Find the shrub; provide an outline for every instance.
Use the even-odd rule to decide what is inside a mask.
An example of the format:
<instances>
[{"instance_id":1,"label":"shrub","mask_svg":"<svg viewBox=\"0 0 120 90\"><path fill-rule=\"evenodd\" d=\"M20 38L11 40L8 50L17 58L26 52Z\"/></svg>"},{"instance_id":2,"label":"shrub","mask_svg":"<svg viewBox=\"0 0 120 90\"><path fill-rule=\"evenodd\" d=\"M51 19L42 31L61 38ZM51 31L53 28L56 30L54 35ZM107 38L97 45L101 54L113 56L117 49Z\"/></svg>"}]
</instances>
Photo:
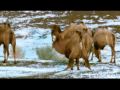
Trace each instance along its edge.
<instances>
[{"instance_id":1,"label":"shrub","mask_svg":"<svg viewBox=\"0 0 120 90\"><path fill-rule=\"evenodd\" d=\"M38 54L39 59L52 60L65 60L68 59L58 53L53 49L51 48L53 47L47 46L45 47L37 48L36 50L37 56Z\"/></svg>"},{"instance_id":2,"label":"shrub","mask_svg":"<svg viewBox=\"0 0 120 90\"><path fill-rule=\"evenodd\" d=\"M17 46L16 47L16 58L22 58L20 59L24 58L25 54L22 49L21 47ZM13 50L11 46L10 51L10 56L13 57Z\"/></svg>"}]
</instances>

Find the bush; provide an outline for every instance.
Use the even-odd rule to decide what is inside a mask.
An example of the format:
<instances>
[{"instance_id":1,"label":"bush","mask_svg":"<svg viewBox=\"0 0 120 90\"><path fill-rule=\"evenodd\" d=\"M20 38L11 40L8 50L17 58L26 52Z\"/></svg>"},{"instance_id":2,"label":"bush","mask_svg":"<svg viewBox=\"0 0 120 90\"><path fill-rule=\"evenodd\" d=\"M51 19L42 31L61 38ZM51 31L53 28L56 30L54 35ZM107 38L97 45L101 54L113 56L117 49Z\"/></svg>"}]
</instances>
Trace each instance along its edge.
<instances>
[{"instance_id":1,"label":"bush","mask_svg":"<svg viewBox=\"0 0 120 90\"><path fill-rule=\"evenodd\" d=\"M39 59L52 60L65 60L68 59L64 57L58 53L54 50L53 51L52 47L48 46L44 47L38 48L36 50L37 56L38 54Z\"/></svg>"},{"instance_id":2,"label":"bush","mask_svg":"<svg viewBox=\"0 0 120 90\"><path fill-rule=\"evenodd\" d=\"M16 58L20 58L20 59L24 58L25 54L22 49L21 47L17 46L16 47ZM10 51L11 52L10 55L11 56L13 57L13 50L11 46Z\"/></svg>"}]
</instances>

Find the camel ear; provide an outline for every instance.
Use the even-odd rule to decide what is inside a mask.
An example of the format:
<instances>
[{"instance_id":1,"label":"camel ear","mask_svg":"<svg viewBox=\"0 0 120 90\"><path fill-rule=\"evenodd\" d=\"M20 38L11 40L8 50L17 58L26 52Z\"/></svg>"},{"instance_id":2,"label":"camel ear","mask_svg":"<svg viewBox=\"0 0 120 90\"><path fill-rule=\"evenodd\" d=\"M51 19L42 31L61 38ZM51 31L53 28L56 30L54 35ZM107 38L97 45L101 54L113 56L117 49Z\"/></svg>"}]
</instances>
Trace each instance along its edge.
<instances>
[{"instance_id":1,"label":"camel ear","mask_svg":"<svg viewBox=\"0 0 120 90\"><path fill-rule=\"evenodd\" d=\"M55 25L51 25L48 27L52 30L56 29L57 25L53 24Z\"/></svg>"},{"instance_id":2,"label":"camel ear","mask_svg":"<svg viewBox=\"0 0 120 90\"><path fill-rule=\"evenodd\" d=\"M78 30L76 32L78 33L81 39L82 39L82 32Z\"/></svg>"},{"instance_id":3,"label":"camel ear","mask_svg":"<svg viewBox=\"0 0 120 90\"><path fill-rule=\"evenodd\" d=\"M50 25L49 27L52 31L53 29L53 25Z\"/></svg>"},{"instance_id":4,"label":"camel ear","mask_svg":"<svg viewBox=\"0 0 120 90\"><path fill-rule=\"evenodd\" d=\"M59 25L51 25L50 28L52 30L58 30L60 33L61 30Z\"/></svg>"},{"instance_id":5,"label":"camel ear","mask_svg":"<svg viewBox=\"0 0 120 90\"><path fill-rule=\"evenodd\" d=\"M87 32L89 30L86 28L84 28L83 31Z\"/></svg>"},{"instance_id":6,"label":"camel ear","mask_svg":"<svg viewBox=\"0 0 120 90\"><path fill-rule=\"evenodd\" d=\"M96 31L95 27L92 31L91 29L92 33L92 35L93 37Z\"/></svg>"},{"instance_id":7,"label":"camel ear","mask_svg":"<svg viewBox=\"0 0 120 90\"><path fill-rule=\"evenodd\" d=\"M92 38L94 36L95 32L95 30L92 30Z\"/></svg>"},{"instance_id":8,"label":"camel ear","mask_svg":"<svg viewBox=\"0 0 120 90\"><path fill-rule=\"evenodd\" d=\"M82 22L81 20L80 24L84 24L83 20Z\"/></svg>"}]
</instances>

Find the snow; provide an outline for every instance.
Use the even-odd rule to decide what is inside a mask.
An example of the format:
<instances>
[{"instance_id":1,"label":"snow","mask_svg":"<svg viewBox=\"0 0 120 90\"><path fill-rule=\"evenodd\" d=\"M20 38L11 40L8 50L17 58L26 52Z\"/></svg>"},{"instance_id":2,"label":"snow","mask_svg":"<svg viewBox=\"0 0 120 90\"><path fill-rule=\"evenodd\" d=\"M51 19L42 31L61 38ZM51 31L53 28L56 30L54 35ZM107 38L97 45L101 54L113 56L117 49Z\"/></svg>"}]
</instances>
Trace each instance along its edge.
<instances>
[{"instance_id":1,"label":"snow","mask_svg":"<svg viewBox=\"0 0 120 90\"><path fill-rule=\"evenodd\" d=\"M108 65L106 64L107 65L103 64L97 64L96 66L92 66L91 69L92 70L90 70L85 67L80 67L80 72L78 69L77 71L75 67L73 71L69 70L65 71L63 71L56 73L51 77L54 78L82 78L89 79L93 78L97 79L101 78L99 79L103 79L106 78L104 79L111 78L120 78L119 72L120 72L120 71L119 71L120 67Z\"/></svg>"},{"instance_id":2,"label":"snow","mask_svg":"<svg viewBox=\"0 0 120 90\"><path fill-rule=\"evenodd\" d=\"M17 66L10 67L12 66L7 66L5 67L0 67L0 78L12 78L25 76L32 75L41 74L51 72L61 71L57 68L41 68L43 69L35 68L21 67L15 67Z\"/></svg>"},{"instance_id":3,"label":"snow","mask_svg":"<svg viewBox=\"0 0 120 90\"><path fill-rule=\"evenodd\" d=\"M36 64L35 66L39 65L38 66L37 68L32 66L32 65L28 67L26 66L0 66L0 78L11 78L22 77L26 76L39 75L47 73L54 72L62 71L64 69L62 67L64 66L59 66L62 68L56 67L52 67L40 68L39 64ZM37 60L35 61L34 59L34 62L41 63L51 63L54 61L52 60ZM28 60L22 59L18 60L21 61L26 61ZM11 62L13 59L10 59ZM33 61L32 59L31 61Z\"/></svg>"},{"instance_id":4,"label":"snow","mask_svg":"<svg viewBox=\"0 0 120 90\"><path fill-rule=\"evenodd\" d=\"M85 67L81 66L80 69L81 70L76 70L76 67L74 67L74 70L70 71L72 70L68 70L64 71L65 66L63 65L58 65L54 67L42 68L25 67L11 66L1 66L0 69L0 78L14 78L28 76L39 75L37 76L44 74L46 74L51 72L55 73L53 75L48 78L87 78L85 79L92 78L100 78L102 79L107 78L105 79L110 78L120 78L120 70L119 72L120 66L116 65L104 64L98 64L94 66L91 66L91 70L90 70Z\"/></svg>"},{"instance_id":5,"label":"snow","mask_svg":"<svg viewBox=\"0 0 120 90\"><path fill-rule=\"evenodd\" d=\"M82 21L85 23L92 23L94 21L92 20L83 19Z\"/></svg>"},{"instance_id":6,"label":"snow","mask_svg":"<svg viewBox=\"0 0 120 90\"><path fill-rule=\"evenodd\" d=\"M87 15L82 16L85 18L86 18L89 16Z\"/></svg>"},{"instance_id":7,"label":"snow","mask_svg":"<svg viewBox=\"0 0 120 90\"><path fill-rule=\"evenodd\" d=\"M1 16L0 19L0 23L4 22L8 19L5 17Z\"/></svg>"},{"instance_id":8,"label":"snow","mask_svg":"<svg viewBox=\"0 0 120 90\"><path fill-rule=\"evenodd\" d=\"M89 28L96 28L100 26L116 26L116 25L120 25L120 22L119 21L116 21L116 22L114 20L104 20L104 21L102 21L102 22L107 22L103 24L86 24ZM89 22L89 20L84 20L85 22ZM91 21L92 22L92 21ZM100 21L101 22L101 21Z\"/></svg>"},{"instance_id":9,"label":"snow","mask_svg":"<svg viewBox=\"0 0 120 90\"><path fill-rule=\"evenodd\" d=\"M14 33L17 35L22 35L25 37L21 39L17 39L17 45L21 47L22 48L24 48L25 56L25 58L30 59L37 59L38 58L36 54L36 48L38 48L44 46L48 46L49 45L50 46L52 42L51 35L50 34L50 30L49 29L37 28L26 28L19 30ZM40 39L40 35L42 37L43 34L46 34L44 33L48 34L45 39L41 38ZM27 37L29 38L26 38Z\"/></svg>"},{"instance_id":10,"label":"snow","mask_svg":"<svg viewBox=\"0 0 120 90\"><path fill-rule=\"evenodd\" d=\"M16 36L19 36L20 35L25 37L19 39L19 38L16 40L17 46L21 47L23 50L24 53L25 51L25 57L23 58L28 59L38 59L38 56L36 54L36 48L38 48L44 46L49 46L47 45L51 46L52 41L50 33L50 30L48 29L38 28L34 28L31 27L27 28L19 29L15 32ZM3 57L3 51L2 46L0 49L2 52L0 52L0 57L2 55ZM43 34L47 34L46 37L46 38L42 39L44 38L39 38L42 37Z\"/></svg>"},{"instance_id":11,"label":"snow","mask_svg":"<svg viewBox=\"0 0 120 90\"><path fill-rule=\"evenodd\" d=\"M100 16L96 15L92 15L91 17L98 18Z\"/></svg>"},{"instance_id":12,"label":"snow","mask_svg":"<svg viewBox=\"0 0 120 90\"><path fill-rule=\"evenodd\" d=\"M86 22L86 25L90 28L96 28L100 26L113 26L120 25L120 16L117 16L117 19L104 19L100 17L98 21L99 22L105 22L102 24L92 24L93 22L93 20L84 19L82 20L85 24ZM97 18L97 15L93 16L90 17L93 17ZM77 20L75 21L79 21L81 20ZM85 17L86 17L86 16L85 15Z\"/></svg>"}]
</instances>

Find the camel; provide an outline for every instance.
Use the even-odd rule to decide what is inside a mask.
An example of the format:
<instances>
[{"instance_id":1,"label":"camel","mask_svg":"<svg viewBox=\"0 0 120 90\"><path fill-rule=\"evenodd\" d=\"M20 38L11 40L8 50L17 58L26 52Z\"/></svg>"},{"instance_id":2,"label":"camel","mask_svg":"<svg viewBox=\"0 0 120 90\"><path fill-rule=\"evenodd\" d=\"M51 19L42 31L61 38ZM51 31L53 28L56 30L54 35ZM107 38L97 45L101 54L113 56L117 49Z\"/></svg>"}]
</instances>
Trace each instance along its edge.
<instances>
[{"instance_id":1,"label":"camel","mask_svg":"<svg viewBox=\"0 0 120 90\"><path fill-rule=\"evenodd\" d=\"M4 59L3 63L7 63L7 62L9 55L9 44L11 44L13 49L14 61L15 65L16 63L16 40L15 35L11 28L11 25L8 23L0 23L0 45L3 44L4 52L3 50L4 55Z\"/></svg>"},{"instance_id":2,"label":"camel","mask_svg":"<svg viewBox=\"0 0 120 90\"><path fill-rule=\"evenodd\" d=\"M112 55L111 58L110 63L115 63L116 61L115 60L115 46L116 38L114 33L110 31L109 31L105 28L99 28L95 31L93 39L94 45L94 52L97 58L98 58L98 62L101 62L101 57L100 50L104 49L105 46L108 45L110 46ZM111 60L113 60L114 58L114 61Z\"/></svg>"},{"instance_id":3,"label":"camel","mask_svg":"<svg viewBox=\"0 0 120 90\"><path fill-rule=\"evenodd\" d=\"M90 65L88 59L87 52L86 48L82 47L85 46L82 44L85 44L81 42L82 40L82 35L81 35L82 33L76 30L74 30L68 31L70 30L61 31L60 27L57 25L52 25L51 30L52 30L51 33L53 44L52 42L52 47L55 48L56 51L60 53L65 55L69 60L69 62L66 69L72 68L70 69L73 70L74 59L76 61L77 69L78 71L79 69L79 58L80 58L82 57L85 61L85 66L89 68L90 70Z\"/></svg>"}]
</instances>

